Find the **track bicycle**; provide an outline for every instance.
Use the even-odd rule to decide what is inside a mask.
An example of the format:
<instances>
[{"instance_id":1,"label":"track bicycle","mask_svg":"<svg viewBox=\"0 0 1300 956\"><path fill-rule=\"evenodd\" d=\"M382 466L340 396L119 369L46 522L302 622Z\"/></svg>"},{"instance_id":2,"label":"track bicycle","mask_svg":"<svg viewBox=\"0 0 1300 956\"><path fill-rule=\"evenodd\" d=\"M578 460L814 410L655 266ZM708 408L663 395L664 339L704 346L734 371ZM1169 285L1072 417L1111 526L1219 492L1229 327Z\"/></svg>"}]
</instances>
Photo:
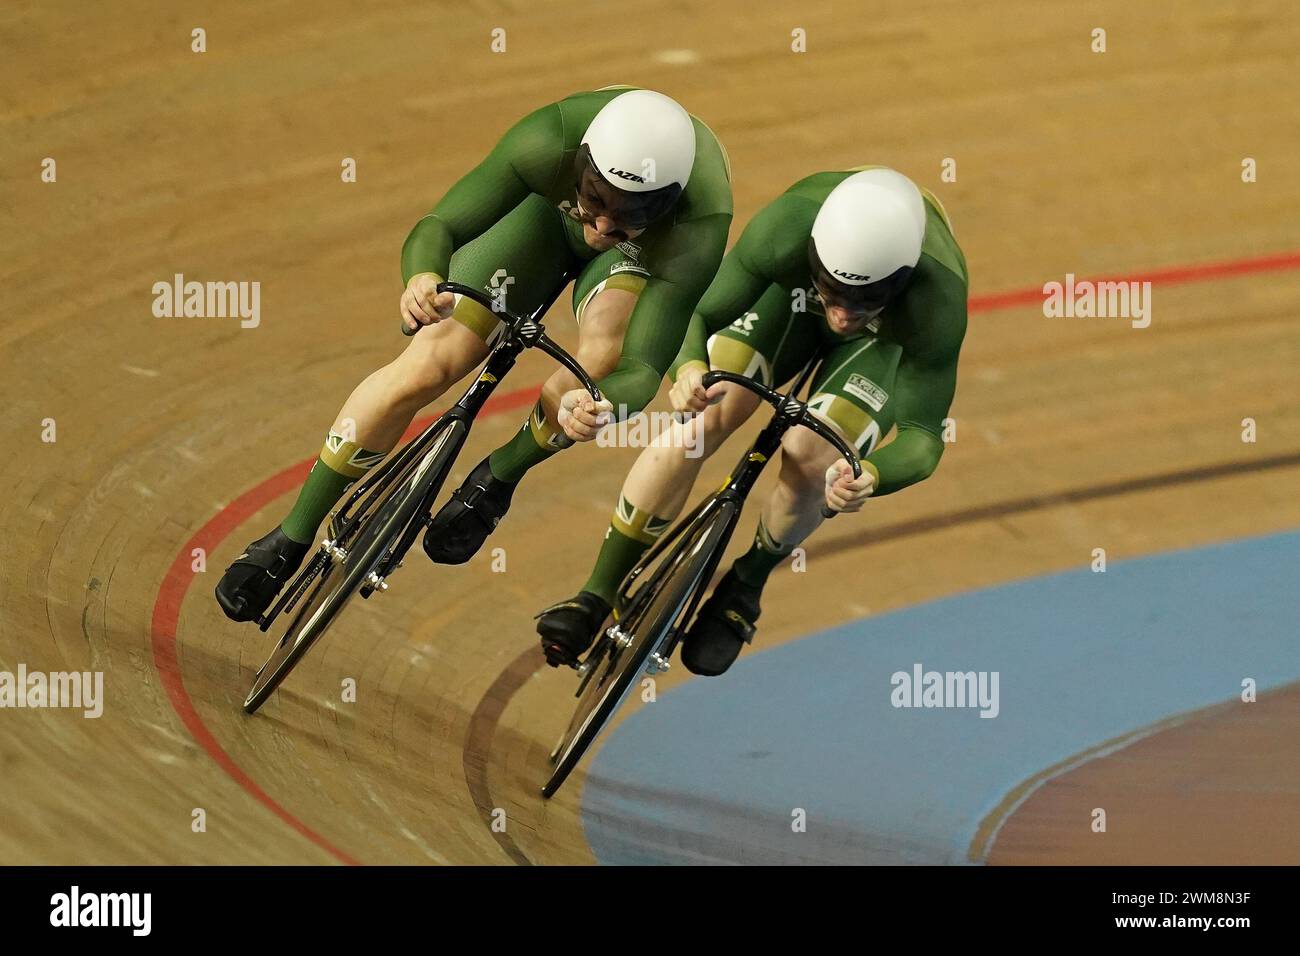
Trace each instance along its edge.
<instances>
[{"instance_id":1,"label":"track bicycle","mask_svg":"<svg viewBox=\"0 0 1300 956\"><path fill-rule=\"evenodd\" d=\"M440 282L437 292L451 292L478 302L499 316L505 327L474 381L459 400L358 485L329 518L328 531L319 548L258 623L264 633L282 615L291 615L285 632L257 674L242 709L254 714L319 638L326 632L356 593L365 599L389 588L388 580L422 531L431 523L432 506L466 441L472 424L483 406L526 348L539 348L572 373L597 402L601 392L578 362L547 335L540 319L572 277L568 275L551 296L527 316L516 316L485 291L454 282Z\"/></svg>"},{"instance_id":2,"label":"track bicycle","mask_svg":"<svg viewBox=\"0 0 1300 956\"><path fill-rule=\"evenodd\" d=\"M614 608L589 653L573 665L579 674L578 703L570 723L550 756L554 770L541 791L547 799L556 793L643 673L650 676L668 670L673 651L687 630L729 542L746 499L764 467L780 448L782 437L792 427L803 425L834 446L858 478L862 469L855 449L828 425L810 413L807 403L797 397L817 365L816 359L806 367L788 394L780 393L748 377L725 371L709 371L703 378L704 388L726 381L755 393L776 410L722 487L705 498L648 551L623 580ZM824 507L823 514L831 518L834 514Z\"/></svg>"}]
</instances>

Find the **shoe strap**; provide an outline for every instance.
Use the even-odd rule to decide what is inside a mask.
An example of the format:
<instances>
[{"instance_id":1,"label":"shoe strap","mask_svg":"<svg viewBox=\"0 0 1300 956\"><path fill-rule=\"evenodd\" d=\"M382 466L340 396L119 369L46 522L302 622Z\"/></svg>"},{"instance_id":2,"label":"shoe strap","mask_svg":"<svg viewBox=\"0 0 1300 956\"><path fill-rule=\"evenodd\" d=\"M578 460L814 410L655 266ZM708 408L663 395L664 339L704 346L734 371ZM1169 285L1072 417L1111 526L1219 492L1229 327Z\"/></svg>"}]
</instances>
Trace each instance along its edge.
<instances>
[{"instance_id":1,"label":"shoe strap","mask_svg":"<svg viewBox=\"0 0 1300 956\"><path fill-rule=\"evenodd\" d=\"M468 491L463 492L458 488L454 495L464 506L472 510L477 510L474 505L485 496L487 490L485 486L481 484L475 483Z\"/></svg>"},{"instance_id":2,"label":"shoe strap","mask_svg":"<svg viewBox=\"0 0 1300 956\"><path fill-rule=\"evenodd\" d=\"M534 620L540 619L544 615L566 608L572 608L580 610L586 610L579 602L572 600L566 600L548 607L539 612L534 616Z\"/></svg>"},{"instance_id":3,"label":"shoe strap","mask_svg":"<svg viewBox=\"0 0 1300 956\"><path fill-rule=\"evenodd\" d=\"M756 625L746 619L734 609L728 608L721 615L723 621L741 637L745 643L751 643L756 632Z\"/></svg>"},{"instance_id":4,"label":"shoe strap","mask_svg":"<svg viewBox=\"0 0 1300 956\"><path fill-rule=\"evenodd\" d=\"M232 562L231 567L244 566L254 567L265 572L273 579L278 579L279 574L287 567L288 562L285 556L269 549L258 549L251 551L246 551L238 558Z\"/></svg>"}]
</instances>

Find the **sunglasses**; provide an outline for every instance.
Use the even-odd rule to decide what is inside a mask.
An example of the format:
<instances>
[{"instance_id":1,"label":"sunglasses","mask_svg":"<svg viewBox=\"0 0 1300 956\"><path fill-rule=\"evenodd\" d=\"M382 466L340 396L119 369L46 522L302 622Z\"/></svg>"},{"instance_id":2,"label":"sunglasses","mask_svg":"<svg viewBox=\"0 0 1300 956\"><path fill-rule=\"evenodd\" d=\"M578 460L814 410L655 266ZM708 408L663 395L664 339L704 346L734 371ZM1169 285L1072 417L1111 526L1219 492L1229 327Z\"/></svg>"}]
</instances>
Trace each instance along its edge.
<instances>
[{"instance_id":1,"label":"sunglasses","mask_svg":"<svg viewBox=\"0 0 1300 956\"><path fill-rule=\"evenodd\" d=\"M808 245L808 256L812 281L825 306L836 306L855 313L866 313L879 312L890 302L907 283L914 269L908 267L900 268L890 275L861 285L853 285L843 282L824 266L817 253L814 242L810 237Z\"/></svg>"},{"instance_id":2,"label":"sunglasses","mask_svg":"<svg viewBox=\"0 0 1300 956\"><path fill-rule=\"evenodd\" d=\"M596 217L610 218L624 233L644 229L669 210L681 193L681 186L675 183L653 190L642 192L631 192L620 189L607 181L596 166L588 145L583 143L575 157L576 192L580 204L579 219L585 223L594 226Z\"/></svg>"}]
</instances>

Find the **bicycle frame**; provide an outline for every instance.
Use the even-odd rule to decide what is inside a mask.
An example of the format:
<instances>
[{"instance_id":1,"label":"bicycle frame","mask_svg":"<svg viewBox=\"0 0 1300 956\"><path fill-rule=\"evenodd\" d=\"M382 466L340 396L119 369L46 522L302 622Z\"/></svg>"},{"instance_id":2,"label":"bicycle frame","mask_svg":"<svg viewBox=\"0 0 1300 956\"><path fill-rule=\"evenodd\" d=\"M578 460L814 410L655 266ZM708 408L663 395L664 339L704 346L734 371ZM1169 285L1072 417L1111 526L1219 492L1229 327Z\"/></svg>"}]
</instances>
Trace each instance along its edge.
<instances>
[{"instance_id":1,"label":"bicycle frame","mask_svg":"<svg viewBox=\"0 0 1300 956\"><path fill-rule=\"evenodd\" d=\"M694 617L732 536L746 499L763 468L781 446L784 433L794 426L807 427L834 447L850 465L855 477L861 476L861 465L855 449L827 423L812 415L806 403L797 398L818 365L815 359L806 366L789 394L781 394L756 381L731 372L709 371L702 379L706 389L723 380L752 391L777 410L742 457L721 488L706 497L643 555L622 582L612 610L613 623L603 623L598 637L584 657L573 664L578 673L577 706L565 732L550 755L554 769L541 794L549 798L557 792L630 691L638 673L655 674L667 670L672 653ZM638 581L652 563L656 568L637 586Z\"/></svg>"},{"instance_id":2,"label":"bicycle frame","mask_svg":"<svg viewBox=\"0 0 1300 956\"><path fill-rule=\"evenodd\" d=\"M415 516L373 572L379 582L400 564L419 534L431 521L430 510L480 411L525 349L537 346L574 374L597 402L601 400L599 389L577 362L547 337L541 319L575 275L566 274L555 290L528 315L521 318L499 307L496 301L480 290L454 282L440 282L437 291L459 293L500 314L507 327L489 353L474 381L459 400L365 479L329 517L328 535L317 553L270 610L257 621L262 632L267 630L278 616L291 608L330 561L330 550L345 548L362 520L396 483L409 477L426 482L426 490ZM425 477L436 451L442 463L431 478ZM361 589L362 597L370 596L373 584ZM438 445L447 431L451 432L445 444Z\"/></svg>"},{"instance_id":3,"label":"bicycle frame","mask_svg":"<svg viewBox=\"0 0 1300 956\"><path fill-rule=\"evenodd\" d=\"M703 380L706 388L718 382L727 381L754 392L776 408L776 413L760 432L720 489L708 496L645 553L623 581L616 604L615 618L636 599L631 589L643 572L688 532L700 528L720 511L726 512L727 529L711 559L706 580L712 576L726 548L748 495L766 465L780 448L784 433L798 425L808 427L835 447L845 458L857 478L861 473L861 466L855 450L829 427L809 414L806 403L796 398L811 378L820 361L815 359L806 366L788 393L781 394L746 377L722 371L710 371ZM699 588L679 621L689 621L694 614L706 588ZM662 656L667 658L675 645L677 636L675 629Z\"/></svg>"}]
</instances>

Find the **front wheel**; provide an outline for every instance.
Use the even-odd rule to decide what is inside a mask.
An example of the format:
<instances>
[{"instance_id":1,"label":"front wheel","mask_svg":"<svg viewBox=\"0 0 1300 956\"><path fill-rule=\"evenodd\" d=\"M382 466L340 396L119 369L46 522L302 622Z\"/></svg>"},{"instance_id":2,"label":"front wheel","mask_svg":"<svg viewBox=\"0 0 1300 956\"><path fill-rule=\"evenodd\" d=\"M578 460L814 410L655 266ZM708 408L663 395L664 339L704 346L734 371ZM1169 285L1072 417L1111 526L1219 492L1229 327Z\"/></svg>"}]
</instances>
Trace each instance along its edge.
<instances>
[{"instance_id":1,"label":"front wheel","mask_svg":"<svg viewBox=\"0 0 1300 956\"><path fill-rule=\"evenodd\" d=\"M691 605L696 593L708 585L708 579L728 541L737 510L728 501L711 514L696 528L688 531L665 559L665 563L642 588L650 593L638 593L627 615L604 632L588 662L590 669L584 676L579 701L568 728L550 757L555 769L541 791L547 799L555 794L625 698L653 655L667 647L675 624L683 626L688 622L678 620Z\"/></svg>"},{"instance_id":2,"label":"front wheel","mask_svg":"<svg viewBox=\"0 0 1300 956\"><path fill-rule=\"evenodd\" d=\"M329 627L355 593L368 583L367 579L417 514L422 501L430 494L430 482L440 483L459 447L460 441L449 441L453 435L463 439L464 425L456 423L446 429L409 475L389 493L372 514L365 517L344 552L333 548L325 553L328 560L302 606L295 615L281 640L258 672L243 706L245 713L254 714L276 689L301 658Z\"/></svg>"}]
</instances>

